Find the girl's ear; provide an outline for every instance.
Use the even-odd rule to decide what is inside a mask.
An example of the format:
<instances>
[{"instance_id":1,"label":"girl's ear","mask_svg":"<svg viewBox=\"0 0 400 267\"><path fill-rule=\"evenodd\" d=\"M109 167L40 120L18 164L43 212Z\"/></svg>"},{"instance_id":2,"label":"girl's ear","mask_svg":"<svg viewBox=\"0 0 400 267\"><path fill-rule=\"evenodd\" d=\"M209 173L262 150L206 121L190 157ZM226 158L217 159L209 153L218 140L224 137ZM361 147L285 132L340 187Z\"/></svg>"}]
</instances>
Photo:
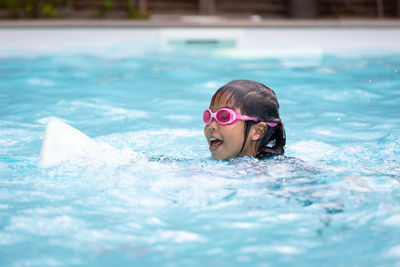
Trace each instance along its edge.
<instances>
[{"instance_id":1,"label":"girl's ear","mask_svg":"<svg viewBox=\"0 0 400 267\"><path fill-rule=\"evenodd\" d=\"M259 122L253 126L253 130L250 136L251 140L253 141L257 141L262 138L266 130L267 126L265 122Z\"/></svg>"}]
</instances>

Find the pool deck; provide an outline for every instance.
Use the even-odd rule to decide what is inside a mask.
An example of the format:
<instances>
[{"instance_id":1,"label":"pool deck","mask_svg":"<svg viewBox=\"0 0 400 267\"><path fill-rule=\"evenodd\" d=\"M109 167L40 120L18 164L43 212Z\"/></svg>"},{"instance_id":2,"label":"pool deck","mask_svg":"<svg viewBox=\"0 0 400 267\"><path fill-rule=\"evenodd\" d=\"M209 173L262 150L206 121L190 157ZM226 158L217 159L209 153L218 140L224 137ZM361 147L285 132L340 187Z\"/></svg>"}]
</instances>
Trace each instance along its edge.
<instances>
[{"instance_id":1,"label":"pool deck","mask_svg":"<svg viewBox=\"0 0 400 267\"><path fill-rule=\"evenodd\" d=\"M149 20L126 20L104 19L62 19L28 20L0 20L0 28L54 28L65 27L70 28L81 27L92 28L103 27L116 28L141 28L145 27L154 28L179 27L222 27L279 28L355 28L400 28L400 19L327 19L305 20L281 19L268 19L257 16L243 16L239 17L219 16L175 15L153 15Z\"/></svg>"}]
</instances>

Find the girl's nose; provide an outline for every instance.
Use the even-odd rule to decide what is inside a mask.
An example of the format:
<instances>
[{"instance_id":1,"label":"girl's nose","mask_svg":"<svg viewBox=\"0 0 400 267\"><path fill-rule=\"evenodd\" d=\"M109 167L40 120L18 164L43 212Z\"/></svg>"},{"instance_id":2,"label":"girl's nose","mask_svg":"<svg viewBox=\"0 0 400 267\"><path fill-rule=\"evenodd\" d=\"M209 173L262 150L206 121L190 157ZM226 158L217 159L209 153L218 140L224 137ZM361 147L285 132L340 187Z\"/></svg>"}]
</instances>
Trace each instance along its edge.
<instances>
[{"instance_id":1,"label":"girl's nose","mask_svg":"<svg viewBox=\"0 0 400 267\"><path fill-rule=\"evenodd\" d=\"M208 126L208 131L210 131L214 130L218 128L218 124L214 118L213 118L211 122Z\"/></svg>"}]
</instances>

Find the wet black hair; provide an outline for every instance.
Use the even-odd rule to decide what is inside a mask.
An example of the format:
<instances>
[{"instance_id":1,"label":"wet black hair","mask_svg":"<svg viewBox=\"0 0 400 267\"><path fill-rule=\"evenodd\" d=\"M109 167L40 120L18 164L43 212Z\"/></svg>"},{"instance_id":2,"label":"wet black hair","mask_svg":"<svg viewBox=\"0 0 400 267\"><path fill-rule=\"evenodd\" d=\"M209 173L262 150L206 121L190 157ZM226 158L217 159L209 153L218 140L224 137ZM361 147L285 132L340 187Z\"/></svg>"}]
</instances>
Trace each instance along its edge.
<instances>
[{"instance_id":1,"label":"wet black hair","mask_svg":"<svg viewBox=\"0 0 400 267\"><path fill-rule=\"evenodd\" d=\"M268 122L274 122L279 124L275 127L267 126L267 128L258 144L257 151L254 156L260 159L269 156L279 154L284 154L284 147L286 143L286 137L284 128L279 115L279 104L275 92L270 88L261 83L248 80L234 80L219 88L212 98L210 106L211 107L220 102L222 97L227 97L227 103L230 107L235 109L240 108L243 114L252 117L256 117L259 121ZM244 134L244 140L240 154L244 148L251 126L257 123L256 122L250 121L245 121Z\"/></svg>"}]
</instances>

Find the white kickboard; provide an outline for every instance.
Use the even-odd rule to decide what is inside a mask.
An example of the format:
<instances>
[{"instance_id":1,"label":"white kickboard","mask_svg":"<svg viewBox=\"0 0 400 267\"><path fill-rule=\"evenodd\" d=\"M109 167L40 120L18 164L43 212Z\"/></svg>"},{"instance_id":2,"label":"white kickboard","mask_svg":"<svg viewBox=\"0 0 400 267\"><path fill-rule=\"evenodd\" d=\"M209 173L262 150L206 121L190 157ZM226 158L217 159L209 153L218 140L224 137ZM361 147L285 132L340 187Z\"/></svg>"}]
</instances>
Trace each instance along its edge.
<instances>
[{"instance_id":1,"label":"white kickboard","mask_svg":"<svg viewBox=\"0 0 400 267\"><path fill-rule=\"evenodd\" d=\"M39 167L46 168L57 165L74 155L78 155L94 149L97 145L96 141L95 141L80 131L73 127L57 119L51 119L46 126L40 156Z\"/></svg>"}]
</instances>

